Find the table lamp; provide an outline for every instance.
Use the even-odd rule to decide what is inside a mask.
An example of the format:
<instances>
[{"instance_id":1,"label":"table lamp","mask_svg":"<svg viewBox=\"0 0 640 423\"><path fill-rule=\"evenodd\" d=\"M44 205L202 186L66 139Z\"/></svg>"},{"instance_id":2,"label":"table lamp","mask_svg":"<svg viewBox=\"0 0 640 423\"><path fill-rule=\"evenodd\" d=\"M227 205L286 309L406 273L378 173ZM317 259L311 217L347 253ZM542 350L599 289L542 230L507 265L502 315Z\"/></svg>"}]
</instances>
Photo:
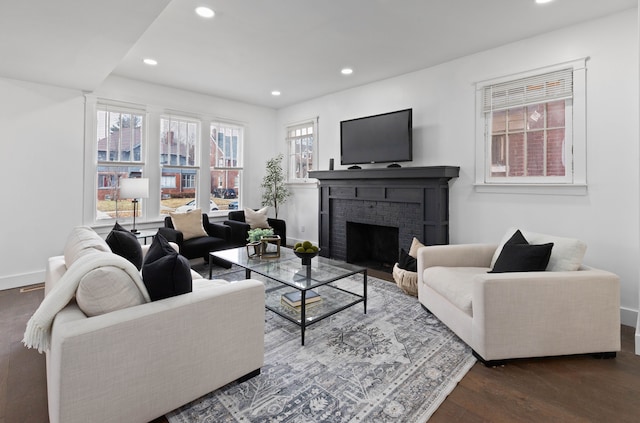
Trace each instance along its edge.
<instances>
[{"instance_id":1,"label":"table lamp","mask_svg":"<svg viewBox=\"0 0 640 423\"><path fill-rule=\"evenodd\" d=\"M136 229L136 220L138 199L143 198L148 198L149 194L149 182L148 178L125 178L120 180L120 198L131 198L134 207L133 218L133 225L131 232L135 234L140 234Z\"/></svg>"}]
</instances>

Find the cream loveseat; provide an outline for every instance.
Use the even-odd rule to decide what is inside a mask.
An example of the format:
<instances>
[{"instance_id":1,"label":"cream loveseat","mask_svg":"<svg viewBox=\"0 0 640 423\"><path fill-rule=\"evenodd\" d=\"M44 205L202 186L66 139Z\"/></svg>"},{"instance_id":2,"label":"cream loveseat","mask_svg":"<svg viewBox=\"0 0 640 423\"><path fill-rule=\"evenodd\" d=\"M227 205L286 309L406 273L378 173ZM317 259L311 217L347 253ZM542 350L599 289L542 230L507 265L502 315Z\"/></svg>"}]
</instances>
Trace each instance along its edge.
<instances>
[{"instance_id":1,"label":"cream loveseat","mask_svg":"<svg viewBox=\"0 0 640 423\"><path fill-rule=\"evenodd\" d=\"M507 359L593 353L612 358L620 349L619 278L613 273L584 266L581 262L586 246L580 241L521 231L530 244L554 243L546 271L490 273L506 241L514 231L510 229L500 245L475 244L431 246L419 248L417 257L418 283L418 298L421 304L445 324L473 349L476 356L488 365L498 364Z\"/></svg>"},{"instance_id":2,"label":"cream loveseat","mask_svg":"<svg viewBox=\"0 0 640 423\"><path fill-rule=\"evenodd\" d=\"M225 281L209 281L192 271L193 292L151 302L143 300L141 304L89 317L80 309L79 302L100 302L101 290L84 291L81 297L82 280L74 299L55 315L51 331L50 348L47 352L47 381L49 416L51 422L147 422L237 379L258 374L264 358L264 286L260 281L246 280L229 283ZM99 236L89 228L75 228L65 248L65 256L50 257L46 271L45 301L64 274L80 264L87 250L91 250L91 257L95 258L96 254L114 256ZM111 295L120 296L131 287L127 274L116 266L103 266L91 271L95 283L96 275L105 279L105 291L112 290ZM91 281L89 271L84 279Z\"/></svg>"}]
</instances>

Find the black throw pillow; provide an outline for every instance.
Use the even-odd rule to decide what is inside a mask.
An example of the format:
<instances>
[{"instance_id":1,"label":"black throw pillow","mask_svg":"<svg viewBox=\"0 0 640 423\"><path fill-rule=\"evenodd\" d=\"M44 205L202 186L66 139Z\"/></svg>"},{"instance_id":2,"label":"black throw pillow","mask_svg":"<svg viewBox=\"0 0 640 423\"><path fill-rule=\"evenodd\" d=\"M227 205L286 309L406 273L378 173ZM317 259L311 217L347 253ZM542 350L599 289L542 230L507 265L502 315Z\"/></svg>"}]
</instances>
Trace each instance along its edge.
<instances>
[{"instance_id":1,"label":"black throw pillow","mask_svg":"<svg viewBox=\"0 0 640 423\"><path fill-rule=\"evenodd\" d=\"M505 245L510 244L529 244L525 237L523 235L520 230L516 230L516 231L509 240L505 242Z\"/></svg>"},{"instance_id":2,"label":"black throw pillow","mask_svg":"<svg viewBox=\"0 0 640 423\"><path fill-rule=\"evenodd\" d=\"M150 246L145 257L144 262L146 264L155 261L160 258L169 254L178 253L171 245L167 239L162 234L158 233L153 237L152 243Z\"/></svg>"},{"instance_id":3,"label":"black throw pillow","mask_svg":"<svg viewBox=\"0 0 640 423\"><path fill-rule=\"evenodd\" d=\"M549 261L553 245L552 243L538 245L520 244L505 244L493 268L489 273L521 272L536 271L545 271Z\"/></svg>"},{"instance_id":4,"label":"black throw pillow","mask_svg":"<svg viewBox=\"0 0 640 423\"><path fill-rule=\"evenodd\" d=\"M124 228L118 223L116 222L113 228L106 238L106 242L113 253L123 257L135 265L138 270L142 269L143 257L141 245L135 235Z\"/></svg>"},{"instance_id":5,"label":"black throw pillow","mask_svg":"<svg viewBox=\"0 0 640 423\"><path fill-rule=\"evenodd\" d=\"M152 301L155 301L190 292L192 292L192 280L189 261L183 256L176 252L162 235L157 234L154 239L145 258L142 270L142 278Z\"/></svg>"},{"instance_id":6,"label":"black throw pillow","mask_svg":"<svg viewBox=\"0 0 640 423\"><path fill-rule=\"evenodd\" d=\"M399 261L398 262L398 267L405 270L415 272L417 271L417 262L416 258L410 256L404 249L400 249Z\"/></svg>"}]
</instances>

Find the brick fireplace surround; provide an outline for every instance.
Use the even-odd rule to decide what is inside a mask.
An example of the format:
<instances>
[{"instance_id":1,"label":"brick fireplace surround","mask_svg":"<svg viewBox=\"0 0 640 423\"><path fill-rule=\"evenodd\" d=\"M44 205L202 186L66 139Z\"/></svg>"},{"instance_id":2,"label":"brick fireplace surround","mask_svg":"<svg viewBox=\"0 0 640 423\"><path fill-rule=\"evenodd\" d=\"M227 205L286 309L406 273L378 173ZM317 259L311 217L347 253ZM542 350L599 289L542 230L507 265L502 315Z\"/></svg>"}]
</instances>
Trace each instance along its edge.
<instances>
[{"instance_id":1,"label":"brick fireplace surround","mask_svg":"<svg viewBox=\"0 0 640 423\"><path fill-rule=\"evenodd\" d=\"M389 246L398 245L390 254L397 258L398 248L409 249L413 236L426 245L449 244L449 180L459 176L459 167L449 166L435 166L433 167L419 167L317 171L310 172L309 176L320 180L319 195L319 242L322 256L346 261L350 255L347 251L347 222L398 228L398 243L390 242Z\"/></svg>"}]
</instances>

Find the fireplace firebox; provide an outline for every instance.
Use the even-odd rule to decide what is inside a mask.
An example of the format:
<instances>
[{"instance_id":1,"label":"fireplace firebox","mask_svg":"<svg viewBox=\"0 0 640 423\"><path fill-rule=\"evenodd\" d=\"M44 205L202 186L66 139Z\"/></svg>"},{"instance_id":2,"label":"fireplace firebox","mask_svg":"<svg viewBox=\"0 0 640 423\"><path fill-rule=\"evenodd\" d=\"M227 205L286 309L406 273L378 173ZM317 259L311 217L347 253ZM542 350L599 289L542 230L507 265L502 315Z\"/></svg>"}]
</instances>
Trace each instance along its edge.
<instances>
[{"instance_id":1,"label":"fireplace firebox","mask_svg":"<svg viewBox=\"0 0 640 423\"><path fill-rule=\"evenodd\" d=\"M391 272L394 264L398 258L399 247L398 238L399 231L398 227L375 225L353 222L347 222L347 262L382 271Z\"/></svg>"}]
</instances>

